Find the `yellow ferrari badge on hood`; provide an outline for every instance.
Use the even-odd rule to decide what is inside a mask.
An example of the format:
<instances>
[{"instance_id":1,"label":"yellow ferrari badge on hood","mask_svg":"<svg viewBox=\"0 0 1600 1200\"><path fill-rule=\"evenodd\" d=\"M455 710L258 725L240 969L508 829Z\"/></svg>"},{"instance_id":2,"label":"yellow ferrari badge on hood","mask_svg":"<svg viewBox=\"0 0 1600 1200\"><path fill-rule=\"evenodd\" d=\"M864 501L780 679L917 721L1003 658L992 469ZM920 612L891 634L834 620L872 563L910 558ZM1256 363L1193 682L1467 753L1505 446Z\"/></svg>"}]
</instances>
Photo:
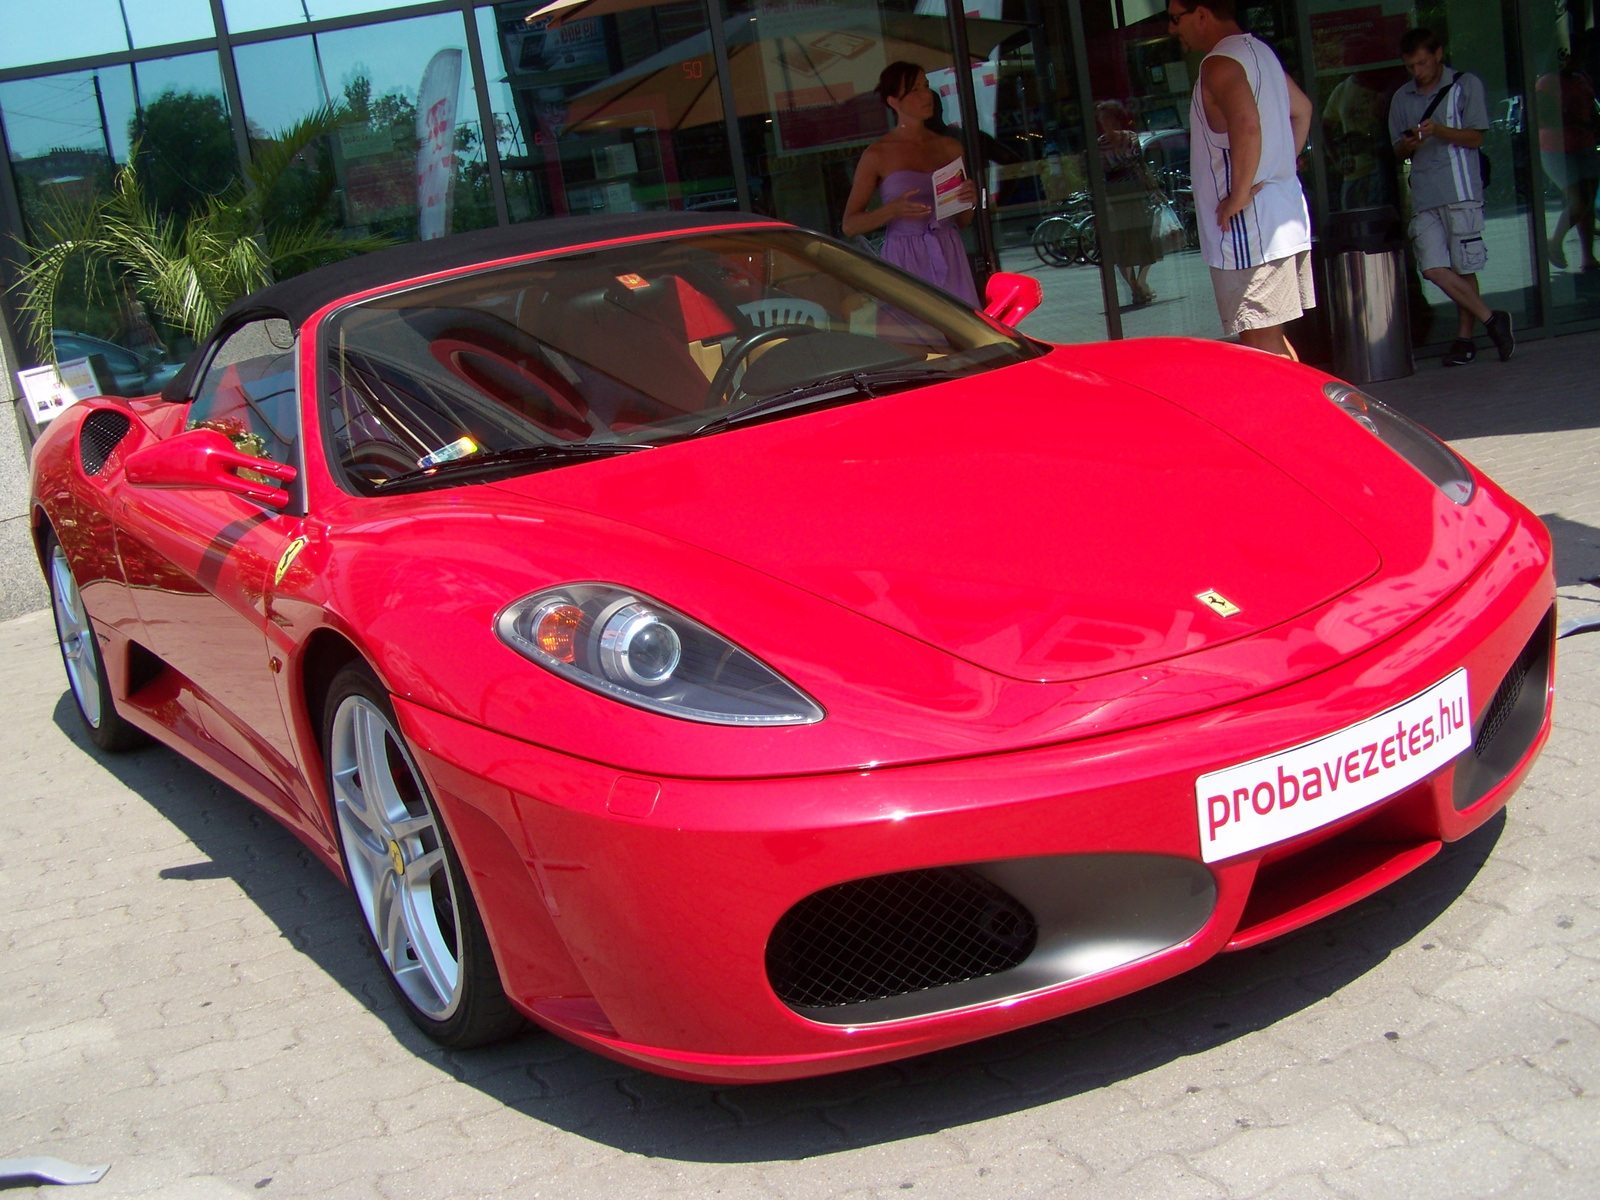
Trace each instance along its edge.
<instances>
[{"instance_id":1,"label":"yellow ferrari badge on hood","mask_svg":"<svg viewBox=\"0 0 1600 1200\"><path fill-rule=\"evenodd\" d=\"M1220 593L1214 590L1207 590L1196 594L1197 599L1220 616L1226 618L1237 614L1242 610Z\"/></svg>"}]
</instances>

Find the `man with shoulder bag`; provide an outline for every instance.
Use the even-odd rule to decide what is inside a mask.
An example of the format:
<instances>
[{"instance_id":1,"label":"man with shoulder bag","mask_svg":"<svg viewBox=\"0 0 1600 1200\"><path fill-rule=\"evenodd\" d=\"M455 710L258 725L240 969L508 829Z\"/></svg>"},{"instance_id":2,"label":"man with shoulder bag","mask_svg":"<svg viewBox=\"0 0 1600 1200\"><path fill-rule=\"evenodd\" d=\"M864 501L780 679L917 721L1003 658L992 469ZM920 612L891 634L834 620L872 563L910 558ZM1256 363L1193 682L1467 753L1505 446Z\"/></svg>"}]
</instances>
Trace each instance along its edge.
<instances>
[{"instance_id":1,"label":"man with shoulder bag","mask_svg":"<svg viewBox=\"0 0 1600 1200\"><path fill-rule=\"evenodd\" d=\"M1480 152L1488 122L1483 82L1475 75L1444 66L1442 44L1428 29L1409 29L1400 41L1400 56L1413 79L1394 93L1389 110L1389 133L1398 159L1411 161L1410 185L1414 215L1409 230L1421 274L1447 294L1458 309L1458 336L1443 361L1448 366L1469 364L1475 359L1474 324L1482 322L1502 362L1511 358L1515 345L1510 312L1490 310L1481 297L1476 276L1486 263L1483 197L1487 174Z\"/></svg>"}]
</instances>

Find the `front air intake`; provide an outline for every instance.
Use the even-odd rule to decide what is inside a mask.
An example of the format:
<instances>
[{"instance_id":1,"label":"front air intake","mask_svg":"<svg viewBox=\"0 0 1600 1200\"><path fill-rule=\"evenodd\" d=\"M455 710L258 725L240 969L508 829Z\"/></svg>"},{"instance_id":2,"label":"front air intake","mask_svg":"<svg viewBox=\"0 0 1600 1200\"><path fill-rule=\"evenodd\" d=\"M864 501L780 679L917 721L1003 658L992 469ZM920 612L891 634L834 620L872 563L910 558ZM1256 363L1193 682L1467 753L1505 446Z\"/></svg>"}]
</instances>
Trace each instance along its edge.
<instances>
[{"instance_id":1,"label":"front air intake","mask_svg":"<svg viewBox=\"0 0 1600 1200\"><path fill-rule=\"evenodd\" d=\"M1515 771L1531 749L1545 721L1550 679L1551 653L1555 616L1552 608L1506 672L1475 728L1471 754L1465 752L1456 760L1453 788L1453 804L1460 811L1484 798L1497 785Z\"/></svg>"},{"instance_id":2,"label":"front air intake","mask_svg":"<svg viewBox=\"0 0 1600 1200\"><path fill-rule=\"evenodd\" d=\"M1037 944L1038 926L1033 914L1009 892L965 868L934 868L876 876L830 887L801 900L778 921L768 942L765 962L770 983L779 998L793 1009L829 1009L908 994L1005 972L1026 960Z\"/></svg>"},{"instance_id":3,"label":"front air intake","mask_svg":"<svg viewBox=\"0 0 1600 1200\"><path fill-rule=\"evenodd\" d=\"M126 414L113 409L98 409L84 418L79 433L80 462L86 475L95 476L104 468L111 454L127 434L131 426L130 418Z\"/></svg>"}]
</instances>

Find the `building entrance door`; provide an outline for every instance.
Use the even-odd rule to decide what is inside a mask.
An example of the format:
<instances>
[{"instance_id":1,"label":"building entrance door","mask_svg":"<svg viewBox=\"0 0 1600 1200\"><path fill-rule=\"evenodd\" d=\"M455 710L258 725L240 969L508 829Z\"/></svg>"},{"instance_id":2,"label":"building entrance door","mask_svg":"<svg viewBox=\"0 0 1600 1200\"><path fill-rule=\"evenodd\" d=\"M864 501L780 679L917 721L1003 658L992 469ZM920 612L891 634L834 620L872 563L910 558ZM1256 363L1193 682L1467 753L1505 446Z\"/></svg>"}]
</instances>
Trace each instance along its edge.
<instances>
[{"instance_id":1,"label":"building entrance door","mask_svg":"<svg viewBox=\"0 0 1600 1200\"><path fill-rule=\"evenodd\" d=\"M970 71L981 160L973 166L986 186L986 214L1000 270L1035 275L1044 287L1044 303L1027 321L1027 333L1064 344L1108 337L1105 297L1099 266L1101 255L1093 202L1079 71L1067 0L1034 0L1004 6L1010 27L1001 37L1002 0L967 0L965 20L969 44L993 47ZM944 99L946 120L959 123L954 70L929 77Z\"/></svg>"}]
</instances>

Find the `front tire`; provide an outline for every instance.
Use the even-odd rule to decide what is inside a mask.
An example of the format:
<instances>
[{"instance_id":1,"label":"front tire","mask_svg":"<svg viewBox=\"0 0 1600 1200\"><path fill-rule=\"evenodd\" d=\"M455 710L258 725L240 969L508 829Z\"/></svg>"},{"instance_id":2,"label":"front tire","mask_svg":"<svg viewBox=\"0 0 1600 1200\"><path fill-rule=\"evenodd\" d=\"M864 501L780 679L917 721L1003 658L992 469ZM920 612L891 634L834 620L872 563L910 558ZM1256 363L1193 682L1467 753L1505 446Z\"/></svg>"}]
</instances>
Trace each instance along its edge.
<instances>
[{"instance_id":1,"label":"front tire","mask_svg":"<svg viewBox=\"0 0 1600 1200\"><path fill-rule=\"evenodd\" d=\"M139 747L149 740L144 733L120 717L115 707L93 623L86 610L64 549L52 530L46 530L44 553L52 612L66 674L84 729L91 742L103 752L120 753Z\"/></svg>"},{"instance_id":2,"label":"front tire","mask_svg":"<svg viewBox=\"0 0 1600 1200\"><path fill-rule=\"evenodd\" d=\"M364 662L345 667L330 685L323 734L324 764L341 856L374 950L398 999L412 1021L432 1039L452 1049L480 1045L516 1033L525 1023L506 997L483 924L448 831L401 734L387 692Z\"/></svg>"}]
</instances>

